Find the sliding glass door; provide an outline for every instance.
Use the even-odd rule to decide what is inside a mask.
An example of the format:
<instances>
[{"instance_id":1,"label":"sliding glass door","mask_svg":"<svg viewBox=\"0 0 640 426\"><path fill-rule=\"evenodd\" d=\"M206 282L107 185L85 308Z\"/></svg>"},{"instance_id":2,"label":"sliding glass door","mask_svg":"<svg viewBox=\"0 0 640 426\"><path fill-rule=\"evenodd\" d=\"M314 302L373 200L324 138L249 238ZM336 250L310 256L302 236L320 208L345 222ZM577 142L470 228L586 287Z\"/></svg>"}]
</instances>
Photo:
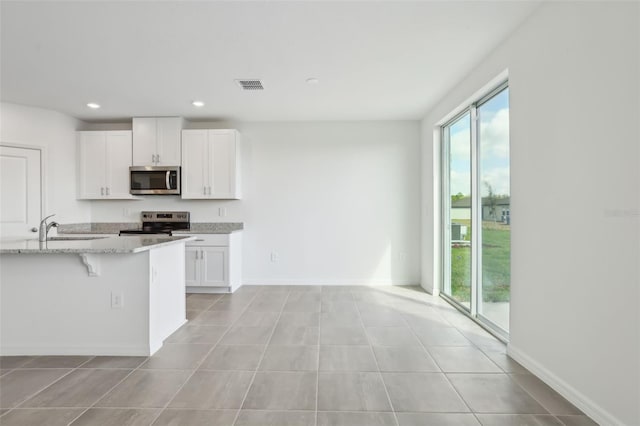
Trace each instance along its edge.
<instances>
[{"instance_id":1,"label":"sliding glass door","mask_svg":"<svg viewBox=\"0 0 640 426\"><path fill-rule=\"evenodd\" d=\"M471 249L471 233L472 223L471 206L472 202L471 161L471 118L470 111L466 111L444 128L443 135L448 156L447 171L448 184L447 189L449 202L445 214L447 218L447 233L449 237L449 242L445 248L445 268L446 276L443 292L468 310L470 310L472 274Z\"/></svg>"},{"instance_id":2,"label":"sliding glass door","mask_svg":"<svg viewBox=\"0 0 640 426\"><path fill-rule=\"evenodd\" d=\"M443 189L444 222L443 237L444 270L442 292L444 296L500 334L508 336L509 328L510 273L510 234L511 214L510 210L509 119L508 87L506 83L477 101L442 127L444 184Z\"/></svg>"}]
</instances>

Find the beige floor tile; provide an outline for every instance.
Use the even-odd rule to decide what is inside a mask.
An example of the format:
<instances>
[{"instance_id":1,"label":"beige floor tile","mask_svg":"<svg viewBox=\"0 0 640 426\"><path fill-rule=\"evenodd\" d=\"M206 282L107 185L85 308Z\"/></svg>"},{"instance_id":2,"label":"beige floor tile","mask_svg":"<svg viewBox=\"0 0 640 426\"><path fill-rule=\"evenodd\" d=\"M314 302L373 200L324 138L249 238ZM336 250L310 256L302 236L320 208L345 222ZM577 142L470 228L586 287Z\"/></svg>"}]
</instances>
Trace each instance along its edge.
<instances>
[{"instance_id":1,"label":"beige floor tile","mask_svg":"<svg viewBox=\"0 0 640 426\"><path fill-rule=\"evenodd\" d=\"M152 426L232 426L238 410L207 410L173 409L165 409Z\"/></svg>"},{"instance_id":2,"label":"beige floor tile","mask_svg":"<svg viewBox=\"0 0 640 426\"><path fill-rule=\"evenodd\" d=\"M0 378L0 408L12 408L53 383L71 371L70 369L33 369L21 370L14 370Z\"/></svg>"},{"instance_id":3,"label":"beige floor tile","mask_svg":"<svg viewBox=\"0 0 640 426\"><path fill-rule=\"evenodd\" d=\"M584 413L547 385L535 376L530 374L510 374L511 379L531 395L550 413L556 415L583 415Z\"/></svg>"},{"instance_id":4,"label":"beige floor tile","mask_svg":"<svg viewBox=\"0 0 640 426\"><path fill-rule=\"evenodd\" d=\"M316 312L282 312L279 317L278 324L280 326L310 326L315 327L319 326L320 320L320 313Z\"/></svg>"},{"instance_id":5,"label":"beige floor tile","mask_svg":"<svg viewBox=\"0 0 640 426\"><path fill-rule=\"evenodd\" d=\"M474 347L430 347L428 351L439 366L444 372L477 373L502 373L503 371L482 352L478 349Z\"/></svg>"},{"instance_id":6,"label":"beige floor tile","mask_svg":"<svg viewBox=\"0 0 640 426\"><path fill-rule=\"evenodd\" d=\"M270 410L315 410L316 404L316 396L317 372L257 372L242 408L247 409Z\"/></svg>"},{"instance_id":7,"label":"beige floor tile","mask_svg":"<svg viewBox=\"0 0 640 426\"><path fill-rule=\"evenodd\" d=\"M211 310L207 310L202 312L189 323L189 325L201 325L224 326L230 326L242 315L242 311L228 310L223 310L217 311Z\"/></svg>"},{"instance_id":8,"label":"beige floor tile","mask_svg":"<svg viewBox=\"0 0 640 426\"><path fill-rule=\"evenodd\" d=\"M166 344L144 363L140 368L143 369L178 369L191 370L197 368L200 363L207 355L214 346L210 344Z\"/></svg>"},{"instance_id":9,"label":"beige floor tile","mask_svg":"<svg viewBox=\"0 0 640 426\"><path fill-rule=\"evenodd\" d=\"M526 392L505 374L448 374L447 376L462 397L475 413L509 414L548 414L548 412Z\"/></svg>"},{"instance_id":10,"label":"beige floor tile","mask_svg":"<svg viewBox=\"0 0 640 426\"><path fill-rule=\"evenodd\" d=\"M399 426L425 426L429 425L440 426L479 426L481 425L473 414L443 413L397 413L397 415Z\"/></svg>"},{"instance_id":11,"label":"beige floor tile","mask_svg":"<svg viewBox=\"0 0 640 426\"><path fill-rule=\"evenodd\" d=\"M318 378L318 410L325 411L391 411L391 406L388 399L383 382L379 373L363 372L329 373L320 372Z\"/></svg>"},{"instance_id":12,"label":"beige floor tile","mask_svg":"<svg viewBox=\"0 0 640 426\"><path fill-rule=\"evenodd\" d=\"M318 367L318 346L286 345L288 346L278 345L269 345L265 353L259 368L262 371L317 371Z\"/></svg>"},{"instance_id":13,"label":"beige floor tile","mask_svg":"<svg viewBox=\"0 0 640 426\"><path fill-rule=\"evenodd\" d=\"M511 426L515 425L520 426L565 426L558 419L551 415L514 414L478 414L477 417L479 419L483 426Z\"/></svg>"},{"instance_id":14,"label":"beige floor tile","mask_svg":"<svg viewBox=\"0 0 640 426\"><path fill-rule=\"evenodd\" d=\"M315 411L274 411L252 410L241 410L234 426L315 426Z\"/></svg>"},{"instance_id":15,"label":"beige floor tile","mask_svg":"<svg viewBox=\"0 0 640 426\"><path fill-rule=\"evenodd\" d=\"M394 414L389 412L319 412L317 426L395 426L396 424Z\"/></svg>"},{"instance_id":16,"label":"beige floor tile","mask_svg":"<svg viewBox=\"0 0 640 426\"><path fill-rule=\"evenodd\" d=\"M320 358L319 367L320 371L378 371L377 364L370 346L362 346L348 345L344 346L324 345L320 347Z\"/></svg>"},{"instance_id":17,"label":"beige floor tile","mask_svg":"<svg viewBox=\"0 0 640 426\"><path fill-rule=\"evenodd\" d=\"M422 328L412 327L415 334L424 346L428 348L434 346L472 346L471 341L466 338L463 334L453 327L444 327Z\"/></svg>"},{"instance_id":18,"label":"beige floor tile","mask_svg":"<svg viewBox=\"0 0 640 426\"><path fill-rule=\"evenodd\" d=\"M358 325L354 326L327 326L321 325L320 332L320 345L368 345L369 343L363 327Z\"/></svg>"},{"instance_id":19,"label":"beige floor tile","mask_svg":"<svg viewBox=\"0 0 640 426\"><path fill-rule=\"evenodd\" d=\"M185 370L181 371L177 370L136 370L100 400L96 403L96 407L149 408L162 408L167 403L186 381L192 372Z\"/></svg>"},{"instance_id":20,"label":"beige floor tile","mask_svg":"<svg viewBox=\"0 0 640 426\"><path fill-rule=\"evenodd\" d=\"M203 344L216 344L229 328L229 326L217 326L195 325L188 324L183 326L166 339L165 343Z\"/></svg>"},{"instance_id":21,"label":"beige floor tile","mask_svg":"<svg viewBox=\"0 0 640 426\"><path fill-rule=\"evenodd\" d=\"M90 407L107 392L126 377L130 372L130 370L118 369L76 369L22 404L21 407Z\"/></svg>"},{"instance_id":22,"label":"beige floor tile","mask_svg":"<svg viewBox=\"0 0 640 426\"><path fill-rule=\"evenodd\" d=\"M103 426L147 426L151 424L160 412L160 409L129 409L107 408L91 408L84 413L70 426L94 426L98 425Z\"/></svg>"},{"instance_id":23,"label":"beige floor tile","mask_svg":"<svg viewBox=\"0 0 640 426\"><path fill-rule=\"evenodd\" d=\"M233 327L223 336L219 343L220 344L228 345L251 344L266 344L271 336L274 327L266 326L268 327Z\"/></svg>"},{"instance_id":24,"label":"beige floor tile","mask_svg":"<svg viewBox=\"0 0 640 426\"><path fill-rule=\"evenodd\" d=\"M408 327L366 327L366 331L370 341L373 346L383 346L422 347L420 343Z\"/></svg>"},{"instance_id":25,"label":"beige floor tile","mask_svg":"<svg viewBox=\"0 0 640 426\"><path fill-rule=\"evenodd\" d=\"M247 311L242 314L234 324L234 326L263 327L273 327L278 320L279 314L278 312L261 312Z\"/></svg>"},{"instance_id":26,"label":"beige floor tile","mask_svg":"<svg viewBox=\"0 0 640 426\"><path fill-rule=\"evenodd\" d=\"M217 345L214 349L201 364L200 369L217 370L253 370L257 369L259 363L265 348L265 345Z\"/></svg>"},{"instance_id":27,"label":"beige floor tile","mask_svg":"<svg viewBox=\"0 0 640 426\"><path fill-rule=\"evenodd\" d=\"M406 323L403 317L398 313L394 311L388 312L365 311L360 313L362 320L363 324L367 327L405 327Z\"/></svg>"},{"instance_id":28,"label":"beige floor tile","mask_svg":"<svg viewBox=\"0 0 640 426\"><path fill-rule=\"evenodd\" d=\"M147 357L111 356L96 356L87 363L83 364L81 368L103 368L110 369L114 368L129 369L134 369L140 366L142 363L148 359Z\"/></svg>"},{"instance_id":29,"label":"beige floor tile","mask_svg":"<svg viewBox=\"0 0 640 426\"><path fill-rule=\"evenodd\" d=\"M74 419L82 413L85 409L61 408L54 408L50 409L15 409L0 418L0 424L3 426L66 426Z\"/></svg>"},{"instance_id":30,"label":"beige floor tile","mask_svg":"<svg viewBox=\"0 0 640 426\"><path fill-rule=\"evenodd\" d=\"M279 323L276 327L269 343L277 345L316 345L318 342L318 338L319 328L314 326L283 325Z\"/></svg>"},{"instance_id":31,"label":"beige floor tile","mask_svg":"<svg viewBox=\"0 0 640 426\"><path fill-rule=\"evenodd\" d=\"M9 370L21 367L21 366L30 361L35 357L27 356L0 356L0 369L9 369Z\"/></svg>"},{"instance_id":32,"label":"beige floor tile","mask_svg":"<svg viewBox=\"0 0 640 426\"><path fill-rule=\"evenodd\" d=\"M585 415L559 415L558 418L566 426L598 426L598 424Z\"/></svg>"},{"instance_id":33,"label":"beige floor tile","mask_svg":"<svg viewBox=\"0 0 640 426\"><path fill-rule=\"evenodd\" d=\"M454 412L461 413L470 411L467 406L449 383L444 375L439 373L383 373L382 377L387 388L395 412Z\"/></svg>"},{"instance_id":34,"label":"beige floor tile","mask_svg":"<svg viewBox=\"0 0 640 426\"><path fill-rule=\"evenodd\" d=\"M19 368L74 368L78 367L91 359L91 356L40 356L34 358L23 365Z\"/></svg>"},{"instance_id":35,"label":"beige floor tile","mask_svg":"<svg viewBox=\"0 0 640 426\"><path fill-rule=\"evenodd\" d=\"M374 346L373 348L380 371L385 372L439 372L441 371L430 355L421 347L415 347L411 346L407 347L382 347Z\"/></svg>"},{"instance_id":36,"label":"beige floor tile","mask_svg":"<svg viewBox=\"0 0 640 426\"><path fill-rule=\"evenodd\" d=\"M172 400L169 405L170 408L211 409L229 409L240 408L243 399L250 384L254 373L245 371L210 371L198 370L193 375Z\"/></svg>"}]
</instances>

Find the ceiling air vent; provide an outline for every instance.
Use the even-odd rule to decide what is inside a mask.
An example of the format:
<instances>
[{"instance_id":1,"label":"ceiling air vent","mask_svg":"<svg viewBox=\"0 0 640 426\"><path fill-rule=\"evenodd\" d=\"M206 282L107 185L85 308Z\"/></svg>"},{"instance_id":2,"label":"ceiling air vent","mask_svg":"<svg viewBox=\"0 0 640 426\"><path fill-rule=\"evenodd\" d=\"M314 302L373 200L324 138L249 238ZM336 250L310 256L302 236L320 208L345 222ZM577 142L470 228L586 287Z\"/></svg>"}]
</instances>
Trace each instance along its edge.
<instances>
[{"instance_id":1,"label":"ceiling air vent","mask_svg":"<svg viewBox=\"0 0 640 426\"><path fill-rule=\"evenodd\" d=\"M261 81L257 79L239 79L235 81L238 83L237 84L244 90L264 90L264 87Z\"/></svg>"}]
</instances>

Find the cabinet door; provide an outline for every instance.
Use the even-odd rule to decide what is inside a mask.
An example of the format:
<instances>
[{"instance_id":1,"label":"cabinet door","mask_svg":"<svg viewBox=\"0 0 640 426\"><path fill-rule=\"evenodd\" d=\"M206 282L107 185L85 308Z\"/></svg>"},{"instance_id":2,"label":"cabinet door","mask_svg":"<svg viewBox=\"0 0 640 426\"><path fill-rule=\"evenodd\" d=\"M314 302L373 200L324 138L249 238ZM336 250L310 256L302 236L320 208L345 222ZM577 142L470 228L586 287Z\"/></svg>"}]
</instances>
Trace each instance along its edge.
<instances>
[{"instance_id":1,"label":"cabinet door","mask_svg":"<svg viewBox=\"0 0 640 426\"><path fill-rule=\"evenodd\" d=\"M156 118L150 118L146 117L140 118L135 117L132 119L133 139L133 166L140 166L155 165L156 145L157 132L156 129Z\"/></svg>"},{"instance_id":2,"label":"cabinet door","mask_svg":"<svg viewBox=\"0 0 640 426\"><path fill-rule=\"evenodd\" d=\"M211 154L210 187L211 189L209 198L214 198L225 199L236 198L236 132L233 130L210 130L209 137Z\"/></svg>"},{"instance_id":3,"label":"cabinet door","mask_svg":"<svg viewBox=\"0 0 640 426\"><path fill-rule=\"evenodd\" d=\"M191 247L187 246L185 250L185 268L186 272L185 285L188 286L197 286L201 285L200 274L200 261L199 257L200 247Z\"/></svg>"},{"instance_id":4,"label":"cabinet door","mask_svg":"<svg viewBox=\"0 0 640 426\"><path fill-rule=\"evenodd\" d=\"M201 199L209 197L207 192L208 182L208 170L209 166L208 155L208 130L186 130L182 132L182 199Z\"/></svg>"},{"instance_id":5,"label":"cabinet door","mask_svg":"<svg viewBox=\"0 0 640 426\"><path fill-rule=\"evenodd\" d=\"M132 160L132 135L130 131L109 131L104 133L106 134L106 183L105 181L107 198L113 198L117 199L130 198L129 170Z\"/></svg>"},{"instance_id":6,"label":"cabinet door","mask_svg":"<svg viewBox=\"0 0 640 426\"><path fill-rule=\"evenodd\" d=\"M206 286L228 286L228 247L206 247L201 247L202 258L201 263L202 267L201 278L201 285Z\"/></svg>"},{"instance_id":7,"label":"cabinet door","mask_svg":"<svg viewBox=\"0 0 640 426\"><path fill-rule=\"evenodd\" d=\"M178 117L162 117L156 119L156 138L157 136L156 145L157 165L168 166L179 166L181 163L181 143L182 119Z\"/></svg>"},{"instance_id":8,"label":"cabinet door","mask_svg":"<svg viewBox=\"0 0 640 426\"><path fill-rule=\"evenodd\" d=\"M78 182L78 199L99 199L104 197L105 191L105 132L99 131L78 132L78 166L79 171Z\"/></svg>"}]
</instances>

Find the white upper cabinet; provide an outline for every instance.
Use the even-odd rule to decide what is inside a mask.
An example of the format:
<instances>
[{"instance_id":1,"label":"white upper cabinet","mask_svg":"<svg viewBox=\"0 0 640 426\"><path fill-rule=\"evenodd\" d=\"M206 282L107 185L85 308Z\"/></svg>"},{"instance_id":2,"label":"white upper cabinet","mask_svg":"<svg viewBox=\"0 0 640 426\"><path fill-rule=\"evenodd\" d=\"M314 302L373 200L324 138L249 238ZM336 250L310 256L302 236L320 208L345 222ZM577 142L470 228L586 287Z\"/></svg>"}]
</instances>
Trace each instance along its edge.
<instances>
[{"instance_id":1,"label":"white upper cabinet","mask_svg":"<svg viewBox=\"0 0 640 426\"><path fill-rule=\"evenodd\" d=\"M181 142L182 118L178 117L134 117L132 120L133 138L133 166L179 166L181 163Z\"/></svg>"},{"instance_id":2,"label":"white upper cabinet","mask_svg":"<svg viewBox=\"0 0 640 426\"><path fill-rule=\"evenodd\" d=\"M82 131L77 133L78 147L78 199L134 199L129 192L129 170L132 160L132 131Z\"/></svg>"},{"instance_id":3,"label":"white upper cabinet","mask_svg":"<svg viewBox=\"0 0 640 426\"><path fill-rule=\"evenodd\" d=\"M229 129L211 129L207 130L183 130L182 135L182 199L241 199L240 171L240 135L237 130Z\"/></svg>"}]
</instances>

